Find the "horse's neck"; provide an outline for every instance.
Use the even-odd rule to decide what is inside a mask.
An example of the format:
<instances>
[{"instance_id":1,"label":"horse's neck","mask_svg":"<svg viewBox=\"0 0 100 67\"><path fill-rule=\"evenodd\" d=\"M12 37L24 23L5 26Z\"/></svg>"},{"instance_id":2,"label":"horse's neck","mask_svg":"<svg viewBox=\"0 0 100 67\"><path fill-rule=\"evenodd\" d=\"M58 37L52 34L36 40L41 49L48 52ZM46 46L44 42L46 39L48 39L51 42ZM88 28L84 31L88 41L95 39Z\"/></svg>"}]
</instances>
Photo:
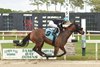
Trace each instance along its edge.
<instances>
[{"instance_id":1,"label":"horse's neck","mask_svg":"<svg viewBox=\"0 0 100 67\"><path fill-rule=\"evenodd\" d=\"M65 34L67 37L68 39L70 37L73 32L74 31L68 30L67 31L66 29Z\"/></svg>"}]
</instances>

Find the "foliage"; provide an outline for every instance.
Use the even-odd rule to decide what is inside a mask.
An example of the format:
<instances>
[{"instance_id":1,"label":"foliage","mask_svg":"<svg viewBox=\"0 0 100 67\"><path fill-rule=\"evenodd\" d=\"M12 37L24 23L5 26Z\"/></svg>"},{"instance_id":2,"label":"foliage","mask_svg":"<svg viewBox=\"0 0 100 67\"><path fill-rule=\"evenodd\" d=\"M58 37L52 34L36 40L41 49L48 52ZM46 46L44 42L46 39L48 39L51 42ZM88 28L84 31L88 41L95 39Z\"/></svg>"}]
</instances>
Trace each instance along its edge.
<instances>
[{"instance_id":1,"label":"foliage","mask_svg":"<svg viewBox=\"0 0 100 67\"><path fill-rule=\"evenodd\" d=\"M0 13L9 13L14 12L10 9L8 9L0 8Z\"/></svg>"},{"instance_id":2,"label":"foliage","mask_svg":"<svg viewBox=\"0 0 100 67\"><path fill-rule=\"evenodd\" d=\"M48 10L49 5L50 7L50 1L48 0L41 0L42 4L46 4L47 12Z\"/></svg>"},{"instance_id":3,"label":"foliage","mask_svg":"<svg viewBox=\"0 0 100 67\"><path fill-rule=\"evenodd\" d=\"M65 0L29 0L31 1L31 5L34 5L32 6L37 5L37 10L39 10L39 5L44 4L46 4L47 12L49 8L47 7L53 4L55 5L55 12L57 9L57 4L60 4L60 9L61 11L61 6L64 6ZM83 7L83 2L84 4L83 0L68 0L70 1L70 5L75 8L76 7L78 7L82 9Z\"/></svg>"},{"instance_id":4,"label":"foliage","mask_svg":"<svg viewBox=\"0 0 100 67\"><path fill-rule=\"evenodd\" d=\"M90 10L93 12L100 12L100 0L91 0L87 1L88 4L92 6L94 7Z\"/></svg>"},{"instance_id":5,"label":"foliage","mask_svg":"<svg viewBox=\"0 0 100 67\"><path fill-rule=\"evenodd\" d=\"M65 0L28 0L31 2L30 5L37 6L37 8L38 9L34 10L39 12L43 10L39 10L39 6L42 5L46 4L47 12L49 10L49 6L53 4L55 5L55 12L57 8L58 7L56 7L58 3L60 4L60 8L59 8L61 11L61 6L64 6ZM90 10L93 12L100 12L100 0L85 0L86 4L87 3L92 7L94 7ZM70 4L73 9L76 8L81 8L81 10L84 6L84 0L69 0ZM18 12L19 13L20 12L24 12L22 11L17 11L9 9L0 8L0 13L5 13ZM25 11L28 12L35 12L33 11Z\"/></svg>"},{"instance_id":6,"label":"foliage","mask_svg":"<svg viewBox=\"0 0 100 67\"><path fill-rule=\"evenodd\" d=\"M0 13L22 13L24 11L20 10L18 11L9 9L0 8Z\"/></svg>"},{"instance_id":7,"label":"foliage","mask_svg":"<svg viewBox=\"0 0 100 67\"><path fill-rule=\"evenodd\" d=\"M40 10L40 4L41 6L45 4L46 6L47 11L49 11L49 5L50 7L53 3L55 5L54 8L55 6L55 11L57 11L57 4L60 4L60 6L59 10L61 10L62 6L64 6L65 0L28 0L30 1L30 5L37 6L37 9L35 11L39 12L42 11L42 12L44 11ZM76 7L83 8L83 0L68 0L70 1L70 5L74 7L75 8ZM17 11L9 9L0 8L0 13L8 13L15 12L19 13L20 12L24 12L20 10L21 11ZM29 11L25 11L28 12L35 12L31 10ZM95 10L97 10L96 8Z\"/></svg>"},{"instance_id":8,"label":"foliage","mask_svg":"<svg viewBox=\"0 0 100 67\"><path fill-rule=\"evenodd\" d=\"M84 7L83 3L85 2L82 0L70 0L70 3L72 7L80 7L82 9Z\"/></svg>"},{"instance_id":9,"label":"foliage","mask_svg":"<svg viewBox=\"0 0 100 67\"><path fill-rule=\"evenodd\" d=\"M39 10L39 5L43 4L42 3L41 0L29 0L32 2L29 4L34 6L35 4L37 6L37 10Z\"/></svg>"}]
</instances>

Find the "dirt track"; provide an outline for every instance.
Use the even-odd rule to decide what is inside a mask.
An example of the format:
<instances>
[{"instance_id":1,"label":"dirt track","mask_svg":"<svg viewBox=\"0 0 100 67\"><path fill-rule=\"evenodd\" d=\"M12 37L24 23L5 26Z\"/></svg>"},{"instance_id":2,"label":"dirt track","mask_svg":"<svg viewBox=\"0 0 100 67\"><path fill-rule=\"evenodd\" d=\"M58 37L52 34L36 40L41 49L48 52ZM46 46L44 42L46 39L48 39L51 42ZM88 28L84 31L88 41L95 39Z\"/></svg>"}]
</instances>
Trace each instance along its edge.
<instances>
[{"instance_id":1,"label":"dirt track","mask_svg":"<svg viewBox=\"0 0 100 67\"><path fill-rule=\"evenodd\" d=\"M71 61L57 60L0 60L0 67L100 67L100 61Z\"/></svg>"}]
</instances>

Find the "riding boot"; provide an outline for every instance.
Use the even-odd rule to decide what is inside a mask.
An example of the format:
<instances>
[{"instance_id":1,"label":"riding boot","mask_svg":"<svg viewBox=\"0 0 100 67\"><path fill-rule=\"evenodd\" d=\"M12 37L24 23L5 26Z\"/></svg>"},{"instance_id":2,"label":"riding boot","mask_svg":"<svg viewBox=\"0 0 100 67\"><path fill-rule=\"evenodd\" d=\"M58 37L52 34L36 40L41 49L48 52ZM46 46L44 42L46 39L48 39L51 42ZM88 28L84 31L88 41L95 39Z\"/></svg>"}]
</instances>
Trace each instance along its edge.
<instances>
[{"instance_id":1,"label":"riding boot","mask_svg":"<svg viewBox=\"0 0 100 67\"><path fill-rule=\"evenodd\" d=\"M58 28L56 28L53 33L53 39L52 44L55 44L56 35L58 32Z\"/></svg>"}]
</instances>

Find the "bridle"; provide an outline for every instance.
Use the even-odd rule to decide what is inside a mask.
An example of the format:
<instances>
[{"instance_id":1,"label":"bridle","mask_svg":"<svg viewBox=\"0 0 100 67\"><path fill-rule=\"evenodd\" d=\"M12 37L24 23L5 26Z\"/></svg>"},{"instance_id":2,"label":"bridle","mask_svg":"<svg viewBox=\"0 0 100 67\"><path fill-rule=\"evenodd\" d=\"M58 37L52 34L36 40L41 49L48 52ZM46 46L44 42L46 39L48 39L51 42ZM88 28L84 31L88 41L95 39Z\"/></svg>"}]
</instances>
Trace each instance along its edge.
<instances>
[{"instance_id":1,"label":"bridle","mask_svg":"<svg viewBox=\"0 0 100 67\"><path fill-rule=\"evenodd\" d=\"M67 31L72 32L78 32L83 29L84 28L82 28L75 23L73 23L69 25L66 29ZM67 29L73 25L75 25L75 30L72 31L70 30Z\"/></svg>"}]
</instances>

